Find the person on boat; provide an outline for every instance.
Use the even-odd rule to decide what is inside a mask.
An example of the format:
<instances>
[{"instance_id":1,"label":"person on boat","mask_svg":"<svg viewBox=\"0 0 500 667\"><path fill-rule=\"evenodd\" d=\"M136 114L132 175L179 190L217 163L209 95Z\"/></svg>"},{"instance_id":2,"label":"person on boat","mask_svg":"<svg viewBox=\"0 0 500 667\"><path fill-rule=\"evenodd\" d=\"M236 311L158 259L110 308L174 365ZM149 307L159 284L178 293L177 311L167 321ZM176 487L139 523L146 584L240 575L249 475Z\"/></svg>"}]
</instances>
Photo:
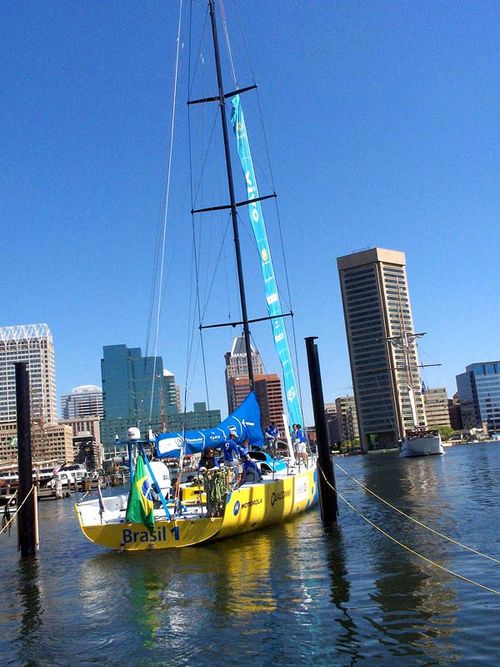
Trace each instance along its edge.
<instances>
[{"instance_id":1,"label":"person on boat","mask_svg":"<svg viewBox=\"0 0 500 667\"><path fill-rule=\"evenodd\" d=\"M239 453L241 458L243 458L249 454L249 440L245 439L240 447L239 445L238 447Z\"/></svg>"},{"instance_id":2,"label":"person on boat","mask_svg":"<svg viewBox=\"0 0 500 667\"><path fill-rule=\"evenodd\" d=\"M241 472L239 461L241 449L237 442L237 436L235 432L231 431L228 438L223 446L223 461L225 466L233 469L234 477L234 482L236 483Z\"/></svg>"},{"instance_id":3,"label":"person on boat","mask_svg":"<svg viewBox=\"0 0 500 667\"><path fill-rule=\"evenodd\" d=\"M216 458L215 459L214 449L209 447L205 449L202 453L198 467L199 471L202 472L216 468L219 468L219 464Z\"/></svg>"},{"instance_id":4,"label":"person on boat","mask_svg":"<svg viewBox=\"0 0 500 667\"><path fill-rule=\"evenodd\" d=\"M241 472L239 485L258 483L262 480L262 475L260 470L256 462L247 454L243 459L242 472Z\"/></svg>"},{"instance_id":5,"label":"person on boat","mask_svg":"<svg viewBox=\"0 0 500 667\"><path fill-rule=\"evenodd\" d=\"M300 424L293 424L295 441L295 449L298 463L303 462L307 468L308 463L307 444L307 440L303 429Z\"/></svg>"},{"instance_id":6,"label":"person on boat","mask_svg":"<svg viewBox=\"0 0 500 667\"><path fill-rule=\"evenodd\" d=\"M280 435L280 432L278 428L275 423L271 422L265 430L265 435L269 449L270 449L272 454L277 454L277 441Z\"/></svg>"}]
</instances>

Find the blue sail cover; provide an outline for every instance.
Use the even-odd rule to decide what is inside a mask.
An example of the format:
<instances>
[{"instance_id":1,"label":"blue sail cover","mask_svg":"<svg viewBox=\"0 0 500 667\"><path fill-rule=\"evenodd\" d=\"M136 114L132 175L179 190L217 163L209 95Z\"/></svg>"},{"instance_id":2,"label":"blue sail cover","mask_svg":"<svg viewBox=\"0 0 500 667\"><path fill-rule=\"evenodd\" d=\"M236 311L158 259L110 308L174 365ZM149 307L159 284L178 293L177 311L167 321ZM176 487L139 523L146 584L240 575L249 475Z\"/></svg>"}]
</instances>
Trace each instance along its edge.
<instances>
[{"instance_id":1,"label":"blue sail cover","mask_svg":"<svg viewBox=\"0 0 500 667\"><path fill-rule=\"evenodd\" d=\"M195 431L162 433L156 436L155 447L156 455L160 458L172 458L179 457L184 447L184 454L193 454L198 453L208 447L219 447L228 439L230 432L235 432L239 443L246 439L250 440L248 445L263 446L263 436L260 424L260 410L255 393L251 392L235 412L230 415L218 426L214 428Z\"/></svg>"},{"instance_id":2,"label":"blue sail cover","mask_svg":"<svg viewBox=\"0 0 500 667\"><path fill-rule=\"evenodd\" d=\"M291 422L303 424L302 416L284 321L283 317L274 317L282 313L278 291L261 204L257 201L253 201L247 205L249 216L261 260L261 266L265 289L268 314L272 317L272 326L276 350L282 366L288 412ZM257 199L259 195L257 184L240 97L237 95L232 98L232 114L231 119L236 138L237 148L244 174L248 200Z\"/></svg>"}]
</instances>

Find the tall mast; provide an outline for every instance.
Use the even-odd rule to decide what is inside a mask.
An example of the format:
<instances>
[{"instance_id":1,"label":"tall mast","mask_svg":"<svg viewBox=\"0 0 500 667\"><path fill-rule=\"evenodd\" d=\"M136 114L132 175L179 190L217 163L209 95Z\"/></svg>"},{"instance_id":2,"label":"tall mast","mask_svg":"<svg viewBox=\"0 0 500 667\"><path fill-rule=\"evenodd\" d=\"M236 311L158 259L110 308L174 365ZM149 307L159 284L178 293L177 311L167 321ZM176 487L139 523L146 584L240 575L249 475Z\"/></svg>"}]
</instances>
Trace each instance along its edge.
<instances>
[{"instance_id":1,"label":"tall mast","mask_svg":"<svg viewBox=\"0 0 500 667\"><path fill-rule=\"evenodd\" d=\"M399 310L401 337L401 345L403 352L407 378L407 382L410 405L414 429L418 424L418 417L416 409L412 367L410 356L410 344L415 341L416 336L410 340L407 332L402 303L400 282L398 278L397 282L398 294ZM405 429L403 423L403 432Z\"/></svg>"},{"instance_id":2,"label":"tall mast","mask_svg":"<svg viewBox=\"0 0 500 667\"><path fill-rule=\"evenodd\" d=\"M211 24L215 58L219 102L220 108L225 155L229 193L235 251L242 318L248 370L250 389L254 389L254 378L248 317L240 245L235 194L227 124L226 111L221 68L214 0L208 0L211 19Z\"/></svg>"}]
</instances>

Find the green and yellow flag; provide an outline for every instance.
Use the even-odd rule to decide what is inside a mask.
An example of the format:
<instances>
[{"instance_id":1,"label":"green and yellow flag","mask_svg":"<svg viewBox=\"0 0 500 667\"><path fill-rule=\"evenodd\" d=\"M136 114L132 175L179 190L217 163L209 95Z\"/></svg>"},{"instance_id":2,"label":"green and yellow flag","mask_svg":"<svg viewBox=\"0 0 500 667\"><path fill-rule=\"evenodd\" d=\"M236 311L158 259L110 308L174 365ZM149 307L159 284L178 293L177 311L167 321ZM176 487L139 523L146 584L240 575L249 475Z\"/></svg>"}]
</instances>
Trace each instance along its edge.
<instances>
[{"instance_id":1,"label":"green and yellow flag","mask_svg":"<svg viewBox=\"0 0 500 667\"><path fill-rule=\"evenodd\" d=\"M133 480L128 499L126 514L127 521L135 523L142 523L149 531L153 535L154 527L154 519L152 491L151 481L147 474L142 456L138 454Z\"/></svg>"}]
</instances>

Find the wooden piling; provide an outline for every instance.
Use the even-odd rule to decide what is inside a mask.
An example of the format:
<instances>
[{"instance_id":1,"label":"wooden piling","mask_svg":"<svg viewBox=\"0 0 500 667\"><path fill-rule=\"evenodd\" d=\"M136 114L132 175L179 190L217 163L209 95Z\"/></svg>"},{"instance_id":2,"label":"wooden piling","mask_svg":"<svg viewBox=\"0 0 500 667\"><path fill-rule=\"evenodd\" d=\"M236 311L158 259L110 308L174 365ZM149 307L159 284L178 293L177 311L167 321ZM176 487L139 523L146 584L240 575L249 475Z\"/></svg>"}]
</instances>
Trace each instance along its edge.
<instances>
[{"instance_id":1,"label":"wooden piling","mask_svg":"<svg viewBox=\"0 0 500 667\"><path fill-rule=\"evenodd\" d=\"M325 528L331 527L337 523L338 506L335 483L335 477L328 442L328 434L319 361L317 346L314 342L316 337L305 337L308 362L313 410L316 430L318 453L318 481L322 521Z\"/></svg>"},{"instance_id":2,"label":"wooden piling","mask_svg":"<svg viewBox=\"0 0 500 667\"><path fill-rule=\"evenodd\" d=\"M23 558L35 556L37 539L35 494L33 494L31 428L29 386L29 376L26 362L15 362L16 390L17 428L18 452L18 473L19 477L18 498L18 544Z\"/></svg>"}]
</instances>

